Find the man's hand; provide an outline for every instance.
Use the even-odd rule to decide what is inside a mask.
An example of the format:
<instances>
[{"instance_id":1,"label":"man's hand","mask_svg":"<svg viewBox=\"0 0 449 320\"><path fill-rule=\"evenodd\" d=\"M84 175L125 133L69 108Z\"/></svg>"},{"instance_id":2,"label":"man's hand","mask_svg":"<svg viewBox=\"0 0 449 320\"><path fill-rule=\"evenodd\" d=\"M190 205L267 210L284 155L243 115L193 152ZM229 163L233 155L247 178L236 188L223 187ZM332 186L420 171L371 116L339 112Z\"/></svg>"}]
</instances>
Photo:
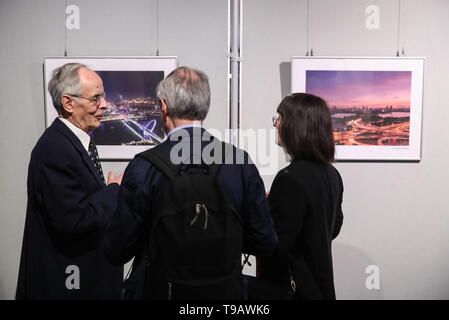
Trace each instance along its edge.
<instances>
[{"instance_id":1,"label":"man's hand","mask_svg":"<svg viewBox=\"0 0 449 320\"><path fill-rule=\"evenodd\" d=\"M116 183L120 185L122 181L123 175L123 173L116 177L112 171L111 170L108 174L107 184Z\"/></svg>"}]
</instances>

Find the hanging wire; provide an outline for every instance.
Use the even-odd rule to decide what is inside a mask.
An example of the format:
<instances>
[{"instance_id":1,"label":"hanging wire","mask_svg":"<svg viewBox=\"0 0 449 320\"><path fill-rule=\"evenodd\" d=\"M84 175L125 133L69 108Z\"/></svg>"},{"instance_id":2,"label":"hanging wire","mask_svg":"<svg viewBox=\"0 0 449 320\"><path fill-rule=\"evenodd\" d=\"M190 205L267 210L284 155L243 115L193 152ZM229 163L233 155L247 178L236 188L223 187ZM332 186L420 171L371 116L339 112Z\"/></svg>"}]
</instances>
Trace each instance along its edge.
<instances>
[{"instance_id":1,"label":"hanging wire","mask_svg":"<svg viewBox=\"0 0 449 320\"><path fill-rule=\"evenodd\" d=\"M309 41L309 1L307 0L307 5L306 22L306 56L308 56L309 52L308 53Z\"/></svg>"},{"instance_id":2,"label":"hanging wire","mask_svg":"<svg viewBox=\"0 0 449 320\"><path fill-rule=\"evenodd\" d=\"M66 16L67 4L67 0L65 0L64 17L64 56L67 56L67 27L66 22L67 24L66 18L67 20Z\"/></svg>"},{"instance_id":3,"label":"hanging wire","mask_svg":"<svg viewBox=\"0 0 449 320\"><path fill-rule=\"evenodd\" d=\"M397 35L397 51L396 56L399 57L400 53L399 54L400 37L400 27L401 9L401 0L398 0L398 18ZM404 56L404 51L402 51L402 52Z\"/></svg>"},{"instance_id":4,"label":"hanging wire","mask_svg":"<svg viewBox=\"0 0 449 320\"><path fill-rule=\"evenodd\" d=\"M155 0L156 2L156 56L159 56L159 5L158 7L159 0Z\"/></svg>"}]
</instances>

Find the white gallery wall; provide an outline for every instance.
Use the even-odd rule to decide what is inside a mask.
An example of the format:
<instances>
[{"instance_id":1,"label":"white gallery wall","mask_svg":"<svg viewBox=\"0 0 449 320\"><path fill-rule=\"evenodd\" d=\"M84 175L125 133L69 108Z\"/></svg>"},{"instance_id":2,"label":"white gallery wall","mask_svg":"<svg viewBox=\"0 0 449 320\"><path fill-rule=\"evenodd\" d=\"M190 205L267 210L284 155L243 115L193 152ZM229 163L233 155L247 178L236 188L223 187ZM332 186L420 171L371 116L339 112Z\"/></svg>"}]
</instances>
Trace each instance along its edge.
<instances>
[{"instance_id":1,"label":"white gallery wall","mask_svg":"<svg viewBox=\"0 0 449 320\"><path fill-rule=\"evenodd\" d=\"M290 58L294 55L304 55L312 48L315 56L394 56L398 47L408 56L426 56L423 107L422 162L348 162L335 164L343 176L345 187L343 207L345 219L341 234L333 243L336 292L339 299L449 299L449 211L446 200L449 189L449 135L445 131L449 118L449 65L448 61L449 0L401 0L399 13L399 0L242 0L242 97L241 124L243 129L271 129L271 117L280 101L290 90ZM228 66L227 59L228 37L228 0L131 0L126 2L115 0L68 0L66 5L77 5L80 10L80 30L65 30L65 2L58 0L0 0L0 299L13 299L15 292L26 208L26 179L30 152L45 128L42 62L45 56L63 56L65 46L69 56L123 56L176 55L180 65L188 65L205 71L211 77L212 107L205 126L223 130L228 126ZM365 8L373 4L379 8L379 29L367 29ZM375 266L379 272L379 288L368 289L365 282L374 278L364 271L370 266ZM123 172L127 162L103 162L103 171ZM271 185L274 175L263 176L267 190ZM279 169L286 164L284 157L279 154Z\"/></svg>"}]
</instances>

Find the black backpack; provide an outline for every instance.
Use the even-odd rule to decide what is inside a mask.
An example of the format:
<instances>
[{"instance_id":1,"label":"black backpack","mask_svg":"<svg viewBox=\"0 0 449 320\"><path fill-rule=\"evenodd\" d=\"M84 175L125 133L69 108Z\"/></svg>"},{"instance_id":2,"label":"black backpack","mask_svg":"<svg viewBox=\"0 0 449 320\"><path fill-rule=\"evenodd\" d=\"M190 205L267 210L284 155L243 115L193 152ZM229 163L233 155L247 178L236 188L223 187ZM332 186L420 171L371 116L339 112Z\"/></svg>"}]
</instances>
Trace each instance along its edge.
<instances>
[{"instance_id":1,"label":"black backpack","mask_svg":"<svg viewBox=\"0 0 449 320\"><path fill-rule=\"evenodd\" d=\"M156 148L137 155L149 161L163 172L168 179L167 185L156 203L147 227L150 232L145 251L147 266L145 280L145 294L148 299L166 299L170 300L241 299L241 260L243 236L242 221L233 204L217 180L217 176L221 166L217 164L185 165L174 165L166 154Z\"/></svg>"}]
</instances>

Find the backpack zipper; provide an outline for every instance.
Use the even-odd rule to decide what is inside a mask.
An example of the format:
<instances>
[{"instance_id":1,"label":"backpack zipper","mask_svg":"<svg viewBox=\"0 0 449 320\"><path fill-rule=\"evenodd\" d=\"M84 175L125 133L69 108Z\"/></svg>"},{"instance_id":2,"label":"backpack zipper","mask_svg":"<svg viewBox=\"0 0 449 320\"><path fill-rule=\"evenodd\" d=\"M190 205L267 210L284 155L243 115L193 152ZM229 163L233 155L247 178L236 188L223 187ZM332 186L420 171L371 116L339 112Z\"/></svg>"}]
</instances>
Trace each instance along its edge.
<instances>
[{"instance_id":1,"label":"backpack zipper","mask_svg":"<svg viewBox=\"0 0 449 320\"><path fill-rule=\"evenodd\" d=\"M203 229L206 230L208 225L208 220L209 214L207 208L205 204L203 204L202 207L204 209L205 215L205 221Z\"/></svg>"},{"instance_id":2,"label":"backpack zipper","mask_svg":"<svg viewBox=\"0 0 449 320\"><path fill-rule=\"evenodd\" d=\"M208 226L208 223L209 213L205 204L196 204L195 207L195 214L194 218L190 221L190 226L194 226L193 225L198 219L201 214L201 207L204 211L205 217L204 227L203 225L203 230L206 230Z\"/></svg>"},{"instance_id":3,"label":"backpack zipper","mask_svg":"<svg viewBox=\"0 0 449 320\"><path fill-rule=\"evenodd\" d=\"M195 207L195 215L193 219L191 220L190 225L191 227L196 222L198 218L201 213L201 206L200 204L196 204Z\"/></svg>"}]
</instances>

